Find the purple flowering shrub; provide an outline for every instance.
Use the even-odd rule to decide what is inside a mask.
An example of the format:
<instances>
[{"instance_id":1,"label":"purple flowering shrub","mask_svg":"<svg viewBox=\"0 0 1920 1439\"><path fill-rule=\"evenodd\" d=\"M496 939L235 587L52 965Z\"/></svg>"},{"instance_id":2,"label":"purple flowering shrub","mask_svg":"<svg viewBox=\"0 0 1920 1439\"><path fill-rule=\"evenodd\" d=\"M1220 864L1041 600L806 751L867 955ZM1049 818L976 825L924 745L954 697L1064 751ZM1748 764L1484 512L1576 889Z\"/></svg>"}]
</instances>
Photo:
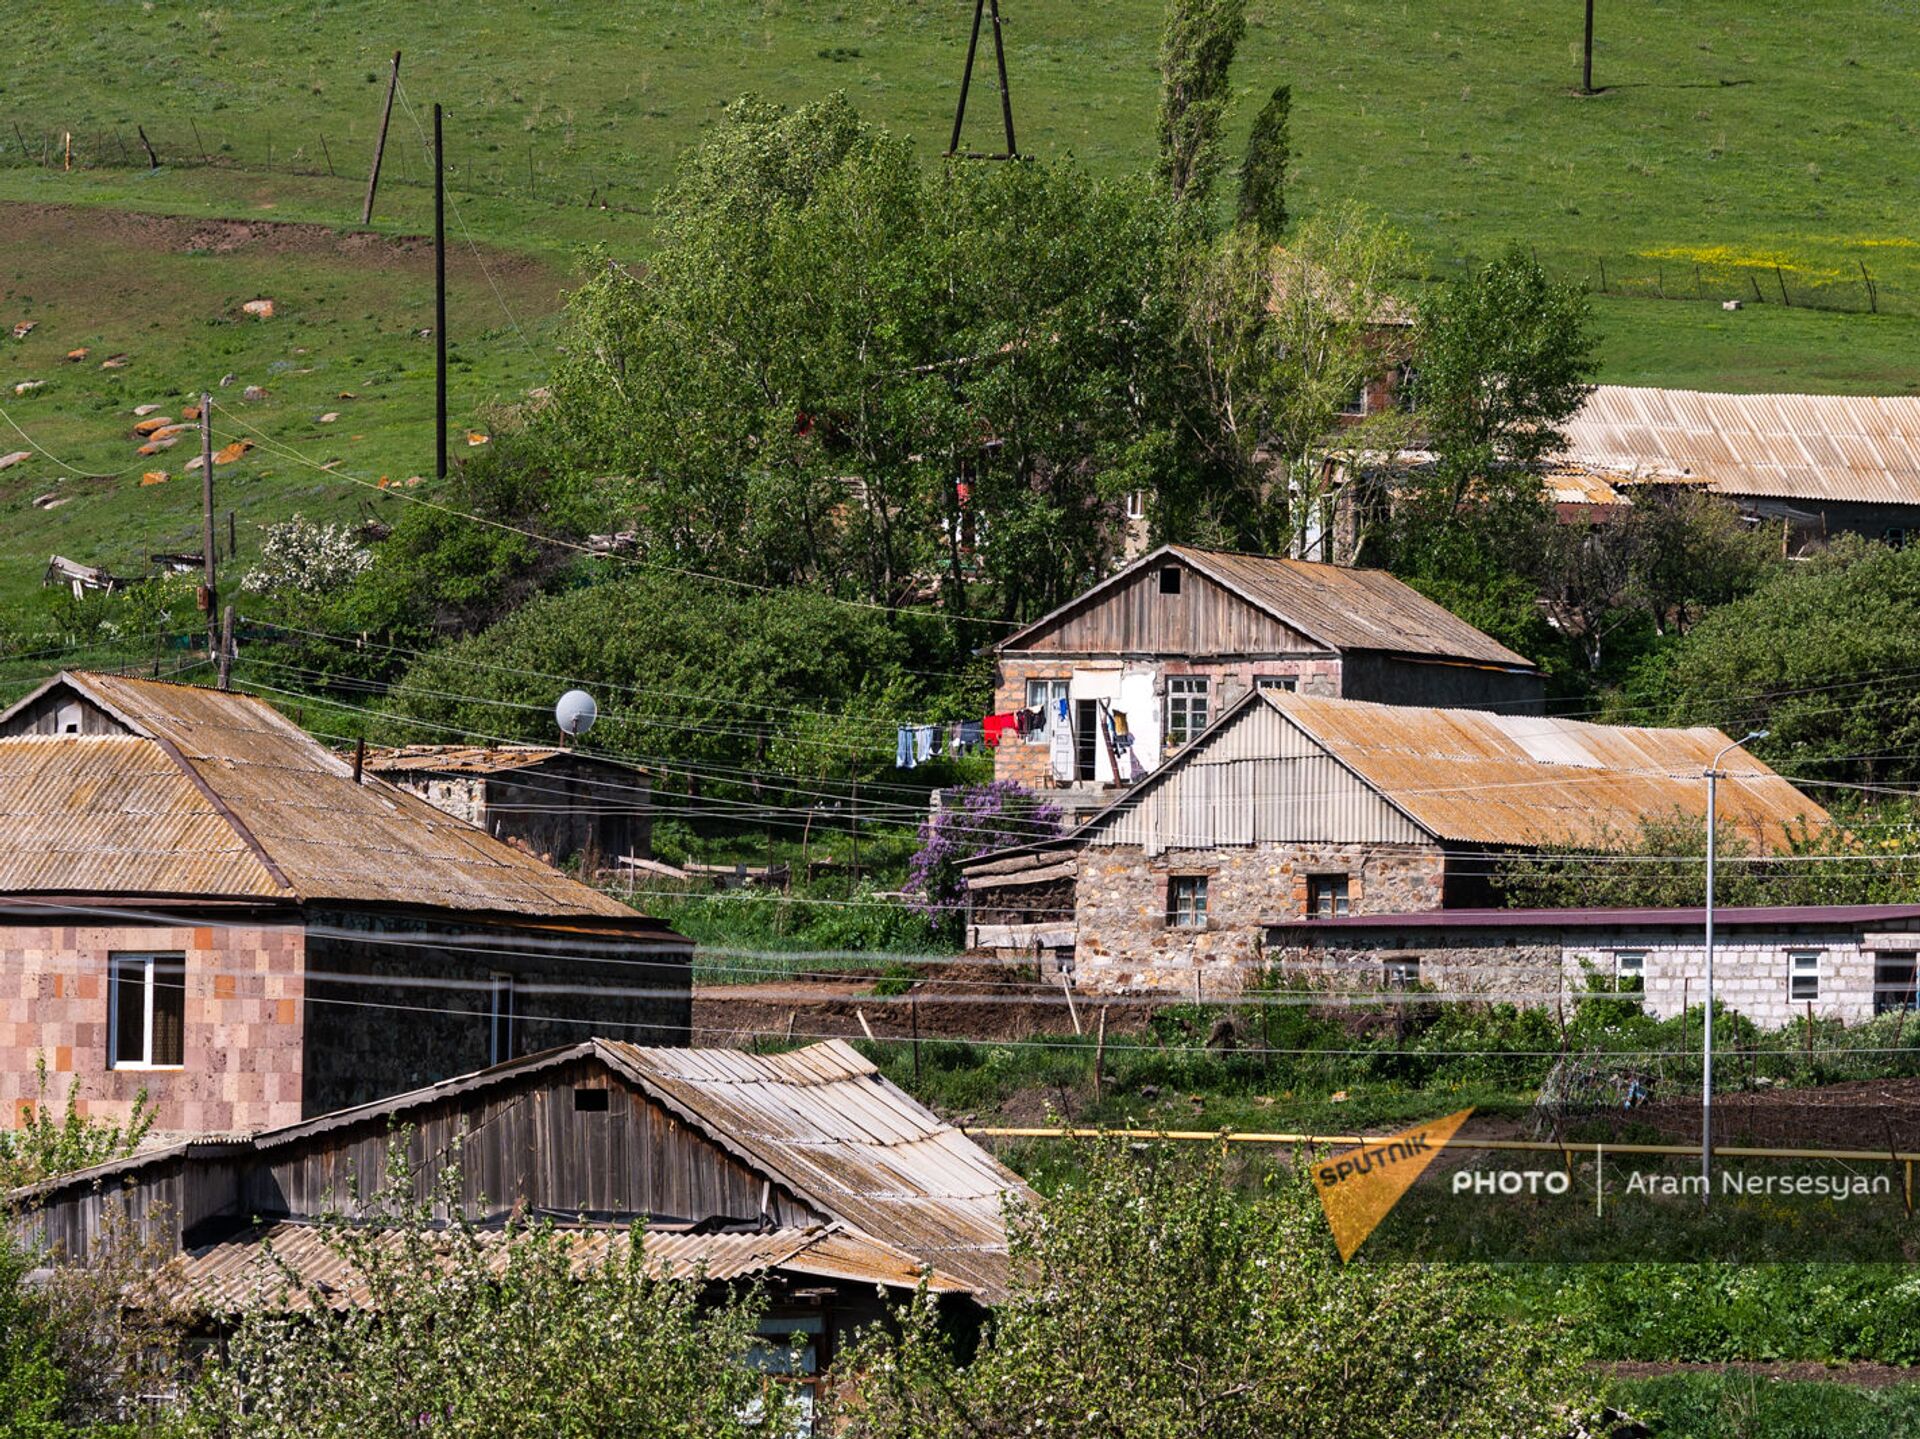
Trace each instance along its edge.
<instances>
[{"instance_id":1,"label":"purple flowering shrub","mask_svg":"<svg viewBox=\"0 0 1920 1439\"><path fill-rule=\"evenodd\" d=\"M909 863L906 891L915 897L914 907L936 921L957 917L966 897L959 865L987 851L1051 838L1062 832L1062 810L1016 782L996 781L986 784L961 786L945 792L941 810L922 824L918 833L919 847Z\"/></svg>"}]
</instances>

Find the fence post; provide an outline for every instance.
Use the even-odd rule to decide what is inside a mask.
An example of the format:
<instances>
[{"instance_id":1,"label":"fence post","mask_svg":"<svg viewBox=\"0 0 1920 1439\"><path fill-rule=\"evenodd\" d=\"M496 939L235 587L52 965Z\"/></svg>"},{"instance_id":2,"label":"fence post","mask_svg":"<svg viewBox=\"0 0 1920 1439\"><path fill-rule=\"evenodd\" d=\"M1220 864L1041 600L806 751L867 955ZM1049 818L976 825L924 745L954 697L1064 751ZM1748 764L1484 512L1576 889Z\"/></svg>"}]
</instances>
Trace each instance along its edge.
<instances>
[{"instance_id":1,"label":"fence post","mask_svg":"<svg viewBox=\"0 0 1920 1439\"><path fill-rule=\"evenodd\" d=\"M1776 263L1775 268L1777 281L1779 285L1783 306L1790 307L1791 303L1784 280L1783 270Z\"/></svg>"}]
</instances>

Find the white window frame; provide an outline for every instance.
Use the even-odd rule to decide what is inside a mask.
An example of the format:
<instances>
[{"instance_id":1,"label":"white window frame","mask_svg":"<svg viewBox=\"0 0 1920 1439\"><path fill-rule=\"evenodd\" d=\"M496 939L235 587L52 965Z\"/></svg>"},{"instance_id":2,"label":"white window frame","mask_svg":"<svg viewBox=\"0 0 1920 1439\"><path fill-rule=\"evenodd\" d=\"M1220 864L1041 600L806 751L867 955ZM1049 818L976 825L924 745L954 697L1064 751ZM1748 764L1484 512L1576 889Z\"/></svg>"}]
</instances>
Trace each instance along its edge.
<instances>
[{"instance_id":1,"label":"white window frame","mask_svg":"<svg viewBox=\"0 0 1920 1439\"><path fill-rule=\"evenodd\" d=\"M171 952L113 954L109 959L107 1056L109 1069L135 1071L172 1071L185 1068L186 1022L184 995L185 954ZM153 1063L156 972L161 966L177 968L181 978L181 1059L177 1063ZM140 1056L136 1058L123 1058L119 1053L121 990L123 973L137 969L140 973L142 1004Z\"/></svg>"},{"instance_id":2,"label":"white window frame","mask_svg":"<svg viewBox=\"0 0 1920 1439\"><path fill-rule=\"evenodd\" d=\"M1070 699L1070 678L1048 677L1044 678L1030 678L1025 681L1026 709L1042 709L1046 719L1041 729L1027 736L1029 742L1049 741L1058 726L1056 701Z\"/></svg>"},{"instance_id":3,"label":"white window frame","mask_svg":"<svg viewBox=\"0 0 1920 1439\"><path fill-rule=\"evenodd\" d=\"M1790 1003L1819 1002L1823 952L1818 950L1797 949L1788 952L1788 999ZM1811 987L1807 991L1802 990L1803 981Z\"/></svg>"},{"instance_id":4,"label":"white window frame","mask_svg":"<svg viewBox=\"0 0 1920 1439\"><path fill-rule=\"evenodd\" d=\"M1204 734L1211 722L1212 679L1208 676L1172 676L1167 679L1164 707L1163 739L1168 747L1188 743ZM1182 717L1184 726L1175 722L1176 709ZM1199 724L1193 722L1197 707Z\"/></svg>"},{"instance_id":5,"label":"white window frame","mask_svg":"<svg viewBox=\"0 0 1920 1439\"><path fill-rule=\"evenodd\" d=\"M1343 401L1340 412L1344 417L1364 417L1370 413L1369 406L1371 379L1363 379L1354 393L1348 395Z\"/></svg>"},{"instance_id":6,"label":"white window frame","mask_svg":"<svg viewBox=\"0 0 1920 1439\"><path fill-rule=\"evenodd\" d=\"M1126 518L1130 520L1140 520L1146 517L1145 490L1137 489L1126 492L1124 501Z\"/></svg>"},{"instance_id":7,"label":"white window frame","mask_svg":"<svg viewBox=\"0 0 1920 1439\"><path fill-rule=\"evenodd\" d=\"M1639 979L1644 987L1648 951L1644 949L1622 949L1614 951L1614 978L1616 992L1628 979Z\"/></svg>"},{"instance_id":8,"label":"white window frame","mask_svg":"<svg viewBox=\"0 0 1920 1439\"><path fill-rule=\"evenodd\" d=\"M1257 691L1275 691L1293 693L1298 691L1298 675L1260 675L1255 677L1255 687Z\"/></svg>"},{"instance_id":9,"label":"white window frame","mask_svg":"<svg viewBox=\"0 0 1920 1439\"><path fill-rule=\"evenodd\" d=\"M514 1057L514 1034L517 1018L515 1002L515 978L511 972L496 971L489 974L489 1067L503 1063Z\"/></svg>"},{"instance_id":10,"label":"white window frame","mask_svg":"<svg viewBox=\"0 0 1920 1439\"><path fill-rule=\"evenodd\" d=\"M1416 989L1420 984L1421 961L1419 956L1392 956L1382 961L1382 985L1384 990L1399 991Z\"/></svg>"},{"instance_id":11,"label":"white window frame","mask_svg":"<svg viewBox=\"0 0 1920 1439\"><path fill-rule=\"evenodd\" d=\"M1169 876L1166 915L1166 926L1171 929L1202 930L1207 928L1210 876L1201 874L1176 874ZM1179 900L1183 886L1191 901L1183 906Z\"/></svg>"}]
</instances>

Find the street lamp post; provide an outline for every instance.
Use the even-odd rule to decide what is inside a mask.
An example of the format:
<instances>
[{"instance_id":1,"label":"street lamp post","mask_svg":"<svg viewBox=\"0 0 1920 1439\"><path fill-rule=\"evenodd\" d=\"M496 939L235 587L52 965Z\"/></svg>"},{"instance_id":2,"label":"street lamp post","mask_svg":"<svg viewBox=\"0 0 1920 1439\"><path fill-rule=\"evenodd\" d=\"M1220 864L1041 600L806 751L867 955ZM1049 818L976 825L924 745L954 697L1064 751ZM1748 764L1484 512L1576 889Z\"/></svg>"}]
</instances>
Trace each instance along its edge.
<instances>
[{"instance_id":1,"label":"street lamp post","mask_svg":"<svg viewBox=\"0 0 1920 1439\"><path fill-rule=\"evenodd\" d=\"M1719 762L1731 751L1755 740L1766 738L1770 731L1762 729L1729 744L1717 753L1705 772L1707 783L1705 891L1705 980L1706 994L1703 1027L1702 1152L1703 1205L1709 1201L1711 1190L1711 1100L1713 1087L1714 943L1715 869L1717 842L1717 782L1720 777Z\"/></svg>"}]
</instances>

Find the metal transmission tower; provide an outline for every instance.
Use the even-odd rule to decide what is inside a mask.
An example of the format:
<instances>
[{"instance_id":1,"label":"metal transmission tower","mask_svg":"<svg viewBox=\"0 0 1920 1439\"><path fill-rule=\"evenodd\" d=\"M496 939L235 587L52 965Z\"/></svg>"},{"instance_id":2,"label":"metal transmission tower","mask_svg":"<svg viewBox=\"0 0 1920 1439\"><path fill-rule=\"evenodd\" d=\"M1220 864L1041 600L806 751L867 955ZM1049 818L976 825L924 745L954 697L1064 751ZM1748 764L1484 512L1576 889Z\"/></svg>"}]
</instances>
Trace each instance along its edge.
<instances>
[{"instance_id":1,"label":"metal transmission tower","mask_svg":"<svg viewBox=\"0 0 1920 1439\"><path fill-rule=\"evenodd\" d=\"M973 21L947 156L974 159L1009 160L1018 158L998 0L975 0ZM959 151L969 91L983 19L990 12L998 78L1006 150L1001 153Z\"/></svg>"}]
</instances>

